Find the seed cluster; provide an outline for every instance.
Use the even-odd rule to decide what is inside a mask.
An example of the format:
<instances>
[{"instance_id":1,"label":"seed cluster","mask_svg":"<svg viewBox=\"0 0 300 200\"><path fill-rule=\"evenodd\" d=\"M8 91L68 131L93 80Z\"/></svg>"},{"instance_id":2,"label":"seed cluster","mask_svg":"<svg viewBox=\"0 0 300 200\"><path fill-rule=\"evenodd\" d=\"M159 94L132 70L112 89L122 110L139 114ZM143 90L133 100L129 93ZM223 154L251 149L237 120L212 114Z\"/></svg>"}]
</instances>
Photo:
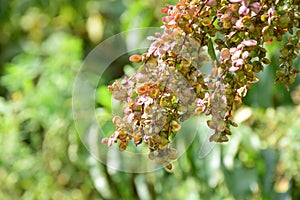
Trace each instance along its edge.
<instances>
[{"instance_id":1,"label":"seed cluster","mask_svg":"<svg viewBox=\"0 0 300 200\"><path fill-rule=\"evenodd\" d=\"M147 51L141 55L134 55L130 57L130 61L141 64L137 72L131 77L125 77L120 81L116 81L109 89L114 98L124 102L124 114L122 118L118 116L114 117L113 121L116 127L116 132L109 138L105 138L102 142L111 145L119 140L119 150L125 150L130 140L136 145L143 143L147 144L150 150L149 157L164 165L168 168L172 168L170 161L177 158L177 151L171 147L171 139L181 127L180 123L193 115L203 113L212 117L206 124L216 132L210 137L210 141L223 142L228 141L228 135L231 135L230 126L238 126L232 120L233 109L240 104L250 85L258 81L257 73L263 70L265 64L270 64L264 44L270 43L275 39L282 42L287 32L289 35L281 51L280 64L281 70L276 71L277 80L287 85L293 83L299 70L293 67L293 60L298 57L300 48L299 40L300 36L300 0L277 1L263 0L258 1L248 0L180 0L176 5L168 5L160 11L166 15L162 20L164 24L164 31L148 38L152 43ZM209 60L213 60L211 73L204 73L203 67Z\"/></svg>"}]
</instances>

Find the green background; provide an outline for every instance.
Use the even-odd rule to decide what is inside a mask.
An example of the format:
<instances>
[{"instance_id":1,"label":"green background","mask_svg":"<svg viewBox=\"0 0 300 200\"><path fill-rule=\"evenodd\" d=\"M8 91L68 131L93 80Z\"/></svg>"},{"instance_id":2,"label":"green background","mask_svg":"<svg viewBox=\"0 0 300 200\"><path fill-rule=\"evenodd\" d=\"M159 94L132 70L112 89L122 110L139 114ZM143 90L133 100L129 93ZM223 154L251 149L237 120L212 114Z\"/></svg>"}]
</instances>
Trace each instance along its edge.
<instances>
[{"instance_id":1,"label":"green background","mask_svg":"<svg viewBox=\"0 0 300 200\"><path fill-rule=\"evenodd\" d=\"M236 112L235 119L239 124L238 128L232 129L233 133L228 143L218 144L204 159L199 159L201 144L206 138L208 130L203 123L193 143L186 153L175 162L172 174L162 169L152 173L138 174L126 173L110 169L93 159L78 137L72 117L72 87L77 72L86 55L100 42L117 33L135 28L148 27L158 27L162 25L160 10L165 3L173 1L149 0L101 0L97 1L63 0L0 0L0 182L0 199L117 199L268 199L300 199L300 96L299 77L288 94L284 86L274 83L275 71L278 67L279 48L282 44L275 42L267 47L272 64L266 67L260 75L260 82L252 86L242 106ZM100 123L109 123L111 118L111 97L106 88L115 79L121 77L124 72L130 74L133 68L128 61L129 56L125 55L112 64L97 92L96 110ZM194 129L183 129L180 134L187 134ZM299 68L299 57L294 64ZM113 132L114 127L108 125L109 131Z\"/></svg>"}]
</instances>

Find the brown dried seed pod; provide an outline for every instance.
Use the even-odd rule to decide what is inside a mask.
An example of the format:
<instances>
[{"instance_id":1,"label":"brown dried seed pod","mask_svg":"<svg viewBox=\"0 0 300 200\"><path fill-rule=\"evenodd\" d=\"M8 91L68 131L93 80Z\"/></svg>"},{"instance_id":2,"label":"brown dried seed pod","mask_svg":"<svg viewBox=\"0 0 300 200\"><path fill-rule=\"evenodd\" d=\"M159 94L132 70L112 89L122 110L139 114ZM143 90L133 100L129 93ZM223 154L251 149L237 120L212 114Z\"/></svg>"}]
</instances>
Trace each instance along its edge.
<instances>
[{"instance_id":1,"label":"brown dried seed pod","mask_svg":"<svg viewBox=\"0 0 300 200\"><path fill-rule=\"evenodd\" d=\"M142 60L142 56L137 54L133 54L135 55L130 56L129 60L132 62L137 63L141 62Z\"/></svg>"},{"instance_id":2,"label":"brown dried seed pod","mask_svg":"<svg viewBox=\"0 0 300 200\"><path fill-rule=\"evenodd\" d=\"M173 166L171 163L169 163L164 167L168 170L172 170Z\"/></svg>"},{"instance_id":3,"label":"brown dried seed pod","mask_svg":"<svg viewBox=\"0 0 300 200\"><path fill-rule=\"evenodd\" d=\"M141 86L137 88L137 92L139 95L143 94L148 93L149 86L148 85L144 85L142 86Z\"/></svg>"}]
</instances>

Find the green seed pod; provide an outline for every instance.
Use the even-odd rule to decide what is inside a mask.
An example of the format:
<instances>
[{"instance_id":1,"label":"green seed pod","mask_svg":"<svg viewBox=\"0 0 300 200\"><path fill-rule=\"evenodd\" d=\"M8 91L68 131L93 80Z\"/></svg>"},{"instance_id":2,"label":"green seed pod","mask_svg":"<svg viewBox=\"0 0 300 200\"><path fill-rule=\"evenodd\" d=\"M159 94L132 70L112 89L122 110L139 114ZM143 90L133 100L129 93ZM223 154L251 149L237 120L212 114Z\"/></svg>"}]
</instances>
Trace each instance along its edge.
<instances>
[{"instance_id":1,"label":"green seed pod","mask_svg":"<svg viewBox=\"0 0 300 200\"><path fill-rule=\"evenodd\" d=\"M264 64L268 65L272 62L267 58L263 58L262 61Z\"/></svg>"},{"instance_id":2,"label":"green seed pod","mask_svg":"<svg viewBox=\"0 0 300 200\"><path fill-rule=\"evenodd\" d=\"M251 72L253 67L251 64L246 64L245 63L244 68L246 72Z\"/></svg>"},{"instance_id":3,"label":"green seed pod","mask_svg":"<svg viewBox=\"0 0 300 200\"><path fill-rule=\"evenodd\" d=\"M282 15L279 19L279 26L282 28L288 28L290 21L291 21L289 16L285 15L283 17Z\"/></svg>"},{"instance_id":4,"label":"green seed pod","mask_svg":"<svg viewBox=\"0 0 300 200\"><path fill-rule=\"evenodd\" d=\"M212 21L209 17L205 17L204 20L203 18L201 24L204 26L209 26L210 25Z\"/></svg>"}]
</instances>

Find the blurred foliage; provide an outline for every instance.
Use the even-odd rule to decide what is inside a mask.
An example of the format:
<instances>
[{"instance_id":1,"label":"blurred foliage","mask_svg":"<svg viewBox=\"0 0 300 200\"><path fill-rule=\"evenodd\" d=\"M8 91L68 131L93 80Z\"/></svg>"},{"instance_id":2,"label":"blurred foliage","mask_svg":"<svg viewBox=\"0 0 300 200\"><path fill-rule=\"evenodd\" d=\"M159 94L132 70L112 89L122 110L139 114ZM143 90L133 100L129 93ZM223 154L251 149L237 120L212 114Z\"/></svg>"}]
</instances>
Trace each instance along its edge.
<instances>
[{"instance_id":1,"label":"blurred foliage","mask_svg":"<svg viewBox=\"0 0 300 200\"><path fill-rule=\"evenodd\" d=\"M77 179L78 176L85 177L88 169L82 160L86 160L87 154L81 146L75 134L71 114L71 91L75 73L82 59L82 40L64 33L57 32L48 38L39 46L32 45L27 47L24 52L15 57L10 63L5 66L6 74L1 78L1 82L9 92L9 99L1 98L0 108L1 118L0 131L1 135L0 180L2 184L0 196L1 199L41 199L83 199L89 196L95 198L99 196L92 186L92 182L89 178Z\"/></svg>"},{"instance_id":2,"label":"blurred foliage","mask_svg":"<svg viewBox=\"0 0 300 200\"><path fill-rule=\"evenodd\" d=\"M160 7L168 1L152 0L147 1L137 0L64 1L36 0L0 0L0 83L1 87L0 110L0 199L212 199L300 199L300 157L299 153L300 133L300 97L299 77L290 94L286 92L284 86L273 84L279 43L274 43L267 48L274 48L270 56L272 64L260 77L261 81L250 90L245 103L250 107L242 107L238 109L235 119L242 124L233 130L233 135L229 143L217 146L203 159L199 159L199 152L207 131L206 124L202 124L197 137L187 152L176 162L173 174L162 170L145 174L131 174L115 171L102 165L90 156L78 137L72 118L71 101L72 85L76 74L86 54L100 41L118 32L134 28L160 25ZM97 95L99 121L110 122L111 116L110 94L105 90L105 86L100 86ZM119 76L123 73L122 67L129 63L122 59L118 64ZM195 130L193 124L180 131L186 134ZM299 67L299 58L295 65Z\"/></svg>"}]
</instances>

